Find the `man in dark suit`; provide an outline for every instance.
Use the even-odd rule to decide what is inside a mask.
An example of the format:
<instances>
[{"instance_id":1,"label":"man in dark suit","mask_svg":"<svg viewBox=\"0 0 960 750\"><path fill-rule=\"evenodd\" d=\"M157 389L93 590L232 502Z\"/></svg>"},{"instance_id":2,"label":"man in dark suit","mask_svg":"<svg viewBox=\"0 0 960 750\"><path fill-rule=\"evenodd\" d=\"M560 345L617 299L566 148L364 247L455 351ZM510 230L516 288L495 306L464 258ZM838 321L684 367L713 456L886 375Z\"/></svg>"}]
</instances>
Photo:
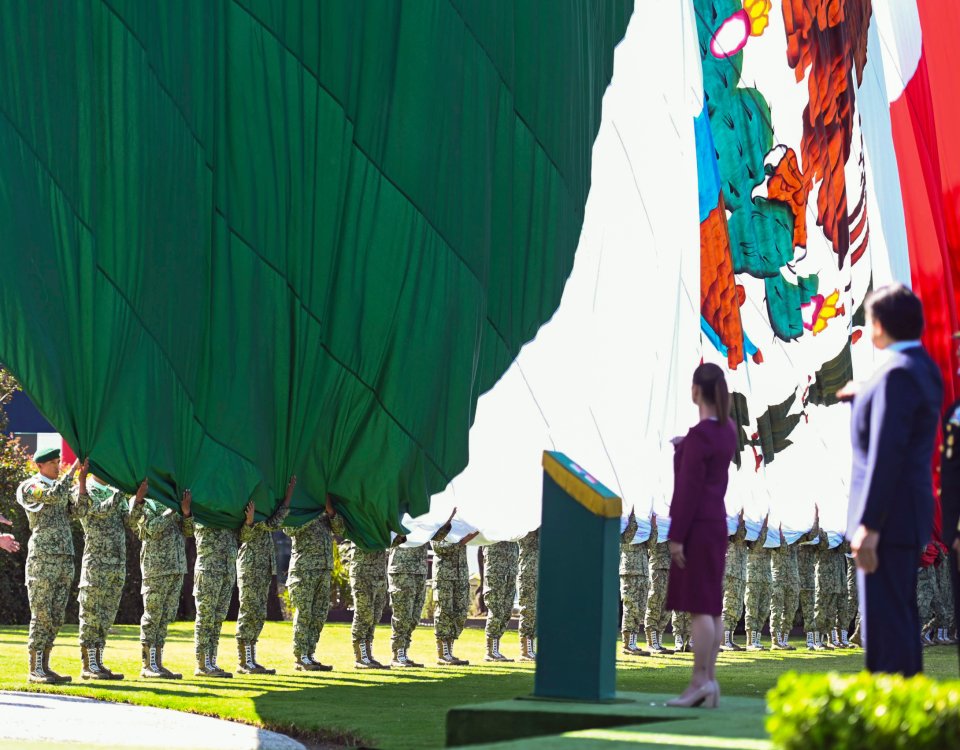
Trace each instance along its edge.
<instances>
[{"instance_id":1,"label":"man in dark suit","mask_svg":"<svg viewBox=\"0 0 960 750\"><path fill-rule=\"evenodd\" d=\"M960 400L957 400L946 410L942 425L944 440L941 450L941 474L942 534L944 543L950 551L949 565L954 601L955 623L960 624L960 573L957 568L960 564L960 535L957 528L960 523L960 445L957 441L960 437ZM954 338L960 346L960 333L954 333Z\"/></svg>"},{"instance_id":2,"label":"man in dark suit","mask_svg":"<svg viewBox=\"0 0 960 750\"><path fill-rule=\"evenodd\" d=\"M855 390L852 419L853 467L847 529L859 574L863 634L868 670L911 675L922 672L922 654L917 596L917 570L922 551L932 537L934 505L932 463L943 392L941 373L919 342L924 327L922 303L909 289L898 285L877 289L867 300L867 328L877 349L887 350L890 357L869 382Z\"/></svg>"}]
</instances>

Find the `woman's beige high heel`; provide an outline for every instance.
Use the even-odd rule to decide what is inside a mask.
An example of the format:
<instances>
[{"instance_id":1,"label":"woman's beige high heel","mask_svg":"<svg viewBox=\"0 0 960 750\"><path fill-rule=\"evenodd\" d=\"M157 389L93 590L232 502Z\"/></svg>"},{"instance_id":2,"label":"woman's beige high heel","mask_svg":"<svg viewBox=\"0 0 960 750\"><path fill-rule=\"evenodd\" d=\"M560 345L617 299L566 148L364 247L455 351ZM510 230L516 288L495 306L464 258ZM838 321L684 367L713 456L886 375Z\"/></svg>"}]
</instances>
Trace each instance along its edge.
<instances>
[{"instance_id":1,"label":"woman's beige high heel","mask_svg":"<svg viewBox=\"0 0 960 750\"><path fill-rule=\"evenodd\" d=\"M680 697L667 701L666 705L670 707L684 707L689 708L704 707L715 708L717 705L717 695L712 682L709 682L702 686L685 698Z\"/></svg>"}]
</instances>

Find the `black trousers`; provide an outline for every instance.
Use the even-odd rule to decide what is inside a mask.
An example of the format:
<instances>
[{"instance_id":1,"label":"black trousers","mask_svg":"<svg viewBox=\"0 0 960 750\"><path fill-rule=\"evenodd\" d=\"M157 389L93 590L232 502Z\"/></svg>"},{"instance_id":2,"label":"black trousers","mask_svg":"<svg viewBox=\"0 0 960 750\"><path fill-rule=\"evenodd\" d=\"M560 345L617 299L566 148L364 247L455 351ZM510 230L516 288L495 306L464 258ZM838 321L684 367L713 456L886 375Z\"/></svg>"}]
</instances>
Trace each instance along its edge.
<instances>
[{"instance_id":1,"label":"black trousers","mask_svg":"<svg viewBox=\"0 0 960 750\"><path fill-rule=\"evenodd\" d=\"M868 575L858 571L862 619L861 628L866 654L866 666L870 672L895 673L910 676L923 671L919 616L917 600L918 566L923 549L912 546L884 545L882 539L878 549L879 565L875 573Z\"/></svg>"}]
</instances>

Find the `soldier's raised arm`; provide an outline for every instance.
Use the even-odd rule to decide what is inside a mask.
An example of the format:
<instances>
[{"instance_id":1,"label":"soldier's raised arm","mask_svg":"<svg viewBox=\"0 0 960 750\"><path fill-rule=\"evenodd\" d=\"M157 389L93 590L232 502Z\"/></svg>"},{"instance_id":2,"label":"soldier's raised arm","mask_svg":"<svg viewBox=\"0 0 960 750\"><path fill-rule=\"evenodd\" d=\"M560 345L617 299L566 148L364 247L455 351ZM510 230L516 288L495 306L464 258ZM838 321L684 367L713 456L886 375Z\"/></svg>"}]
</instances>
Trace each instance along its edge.
<instances>
[{"instance_id":1,"label":"soldier's raised arm","mask_svg":"<svg viewBox=\"0 0 960 750\"><path fill-rule=\"evenodd\" d=\"M255 508L255 503L251 500L247 504L245 508L245 517L244 522L240 529L239 541L242 543L248 542L254 538L254 528L255 524L254 520Z\"/></svg>"},{"instance_id":2,"label":"soldier's raised arm","mask_svg":"<svg viewBox=\"0 0 960 750\"><path fill-rule=\"evenodd\" d=\"M80 518L84 517L89 513L92 504L87 488L87 479L89 471L89 459L85 459L80 466L80 470L77 481L78 487L77 497L72 501L68 507L70 513L75 517ZM72 474L72 469L60 481L64 483L64 486L69 486L65 480Z\"/></svg>"},{"instance_id":3,"label":"soldier's raised arm","mask_svg":"<svg viewBox=\"0 0 960 750\"><path fill-rule=\"evenodd\" d=\"M289 513L293 492L297 482L297 477L294 475L289 479L284 498L282 502L265 522L266 526L273 531L279 530Z\"/></svg>"},{"instance_id":4,"label":"soldier's raised arm","mask_svg":"<svg viewBox=\"0 0 960 750\"><path fill-rule=\"evenodd\" d=\"M194 536L194 518L192 514L192 493L190 489L184 490L181 502L181 514L180 527L183 535L188 538Z\"/></svg>"}]
</instances>

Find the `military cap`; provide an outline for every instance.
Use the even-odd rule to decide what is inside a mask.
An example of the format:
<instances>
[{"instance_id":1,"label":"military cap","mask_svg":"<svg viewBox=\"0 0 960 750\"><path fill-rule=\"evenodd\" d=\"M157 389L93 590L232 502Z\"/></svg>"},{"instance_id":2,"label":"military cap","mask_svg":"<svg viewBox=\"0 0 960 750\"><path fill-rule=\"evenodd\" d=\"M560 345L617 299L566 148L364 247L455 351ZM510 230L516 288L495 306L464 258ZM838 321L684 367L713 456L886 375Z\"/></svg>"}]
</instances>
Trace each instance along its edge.
<instances>
[{"instance_id":1,"label":"military cap","mask_svg":"<svg viewBox=\"0 0 960 750\"><path fill-rule=\"evenodd\" d=\"M34 463L39 464L48 461L60 458L61 452L59 448L46 448L37 451L34 455L33 458Z\"/></svg>"}]
</instances>

